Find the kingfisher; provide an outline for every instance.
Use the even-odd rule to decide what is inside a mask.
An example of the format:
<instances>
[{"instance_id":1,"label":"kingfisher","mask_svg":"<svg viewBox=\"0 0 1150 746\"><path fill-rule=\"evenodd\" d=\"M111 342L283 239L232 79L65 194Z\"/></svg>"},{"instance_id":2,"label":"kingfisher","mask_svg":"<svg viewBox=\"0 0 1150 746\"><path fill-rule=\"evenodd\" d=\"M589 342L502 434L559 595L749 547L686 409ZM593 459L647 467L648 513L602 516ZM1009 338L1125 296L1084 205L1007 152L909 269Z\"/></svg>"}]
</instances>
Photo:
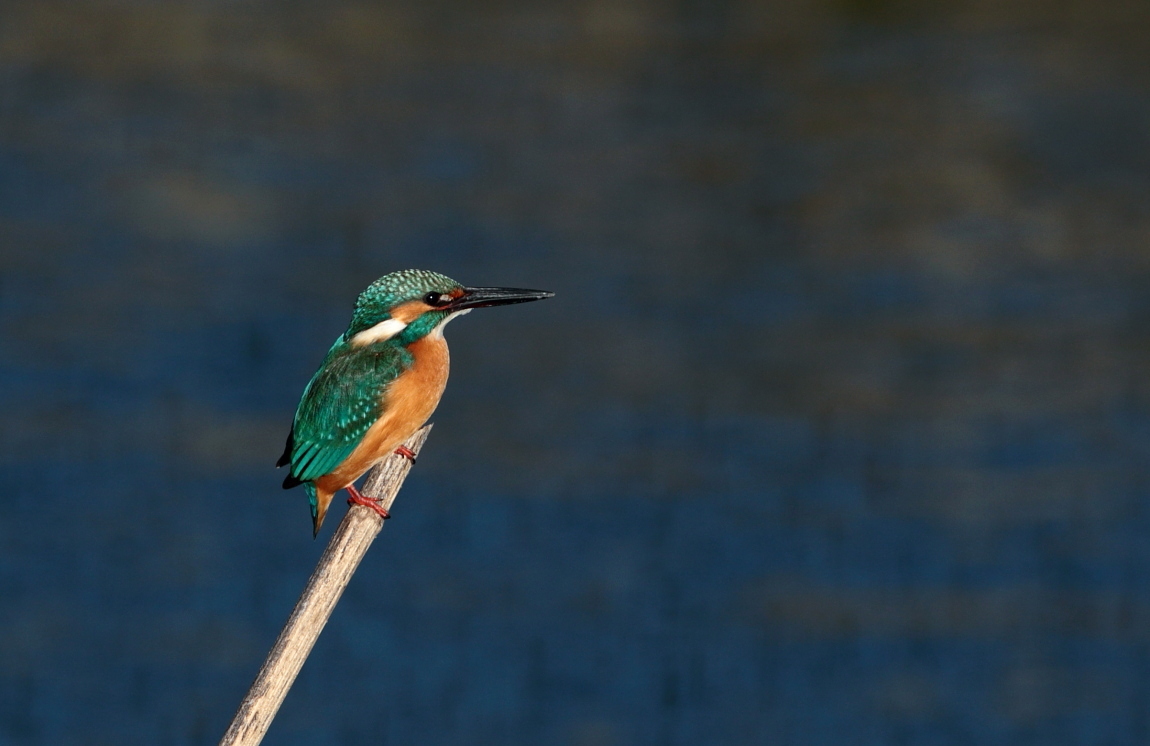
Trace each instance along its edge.
<instances>
[{"instance_id":1,"label":"kingfisher","mask_svg":"<svg viewBox=\"0 0 1150 746\"><path fill-rule=\"evenodd\" d=\"M377 501L358 492L353 482L394 451L414 461L414 453L401 445L429 419L443 394L449 373L449 351L442 331L451 320L478 308L535 301L554 296L551 292L517 288L467 287L439 273L415 269L394 272L377 279L358 296L349 328L337 338L303 392L278 467L290 466L282 488L289 489L302 484L309 499L314 537L318 534L334 493L346 488L350 502L367 506L386 519L388 514Z\"/></svg>"}]
</instances>

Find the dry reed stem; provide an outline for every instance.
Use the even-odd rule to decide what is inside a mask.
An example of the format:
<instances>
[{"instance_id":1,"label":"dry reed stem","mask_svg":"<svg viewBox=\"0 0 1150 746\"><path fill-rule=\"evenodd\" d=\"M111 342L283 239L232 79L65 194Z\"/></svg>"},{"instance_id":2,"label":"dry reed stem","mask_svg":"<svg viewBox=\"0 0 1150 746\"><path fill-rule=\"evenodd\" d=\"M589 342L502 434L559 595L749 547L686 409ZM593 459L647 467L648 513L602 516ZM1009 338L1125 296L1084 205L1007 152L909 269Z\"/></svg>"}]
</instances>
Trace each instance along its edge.
<instances>
[{"instance_id":1,"label":"dry reed stem","mask_svg":"<svg viewBox=\"0 0 1150 746\"><path fill-rule=\"evenodd\" d=\"M219 746L255 746L261 742L286 695L348 583L371 544L382 528L384 522L380 515L364 505L352 505L329 542L297 603L221 741ZM407 458L393 454L369 473L362 493L380 500L383 508L390 508L412 465ZM431 428L429 423L403 444L418 456Z\"/></svg>"}]
</instances>

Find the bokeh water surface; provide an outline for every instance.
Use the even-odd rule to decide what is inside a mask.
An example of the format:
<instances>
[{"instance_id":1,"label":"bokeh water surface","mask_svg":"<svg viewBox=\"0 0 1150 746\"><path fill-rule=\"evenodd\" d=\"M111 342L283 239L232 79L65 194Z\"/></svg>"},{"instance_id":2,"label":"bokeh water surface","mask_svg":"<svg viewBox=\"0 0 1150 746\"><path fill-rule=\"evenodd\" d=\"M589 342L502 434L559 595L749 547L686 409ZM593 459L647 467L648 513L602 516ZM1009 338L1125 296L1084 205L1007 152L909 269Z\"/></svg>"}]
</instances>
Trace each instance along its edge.
<instances>
[{"instance_id":1,"label":"bokeh water surface","mask_svg":"<svg viewBox=\"0 0 1150 746\"><path fill-rule=\"evenodd\" d=\"M367 282L400 267L434 268L469 284L543 287L558 293L547 303L477 312L450 327L454 372L425 453L273 726L266 744L1044 744L1141 744L1150 739L1150 204L1150 10L1144 2L685 1L280 3L4 0L0 19L0 745L215 744L318 556L303 494L281 492L274 464L300 392Z\"/></svg>"}]
</instances>

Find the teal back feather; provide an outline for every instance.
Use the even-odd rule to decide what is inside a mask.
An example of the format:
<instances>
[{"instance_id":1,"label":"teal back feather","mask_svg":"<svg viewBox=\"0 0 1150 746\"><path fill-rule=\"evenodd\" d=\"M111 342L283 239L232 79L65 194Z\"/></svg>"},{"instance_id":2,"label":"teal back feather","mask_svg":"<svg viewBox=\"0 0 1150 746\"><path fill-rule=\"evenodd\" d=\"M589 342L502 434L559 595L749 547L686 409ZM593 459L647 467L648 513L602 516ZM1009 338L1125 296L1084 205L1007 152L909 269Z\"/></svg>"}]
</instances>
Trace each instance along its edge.
<instances>
[{"instance_id":1,"label":"teal back feather","mask_svg":"<svg viewBox=\"0 0 1150 746\"><path fill-rule=\"evenodd\" d=\"M291 457L291 475L301 481L314 480L334 470L354 449L381 414L381 399L388 385L412 365L412 355L402 346L388 342L355 348L341 339L332 349L306 389L298 408L293 426L293 447Z\"/></svg>"}]
</instances>

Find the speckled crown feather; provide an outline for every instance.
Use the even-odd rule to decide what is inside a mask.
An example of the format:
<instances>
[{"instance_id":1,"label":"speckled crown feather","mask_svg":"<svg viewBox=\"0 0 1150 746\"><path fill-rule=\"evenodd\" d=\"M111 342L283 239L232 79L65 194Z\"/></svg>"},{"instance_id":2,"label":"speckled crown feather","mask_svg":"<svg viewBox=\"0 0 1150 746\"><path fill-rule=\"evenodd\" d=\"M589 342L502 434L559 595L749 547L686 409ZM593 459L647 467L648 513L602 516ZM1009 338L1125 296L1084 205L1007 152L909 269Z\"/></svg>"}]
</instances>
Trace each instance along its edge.
<instances>
[{"instance_id":1,"label":"speckled crown feather","mask_svg":"<svg viewBox=\"0 0 1150 746\"><path fill-rule=\"evenodd\" d=\"M418 299L429 292L447 293L462 285L446 276L427 270L409 269L391 273L381 277L368 286L358 297L349 331L354 334L358 330L367 328L387 318L390 309L401 303Z\"/></svg>"}]
</instances>

